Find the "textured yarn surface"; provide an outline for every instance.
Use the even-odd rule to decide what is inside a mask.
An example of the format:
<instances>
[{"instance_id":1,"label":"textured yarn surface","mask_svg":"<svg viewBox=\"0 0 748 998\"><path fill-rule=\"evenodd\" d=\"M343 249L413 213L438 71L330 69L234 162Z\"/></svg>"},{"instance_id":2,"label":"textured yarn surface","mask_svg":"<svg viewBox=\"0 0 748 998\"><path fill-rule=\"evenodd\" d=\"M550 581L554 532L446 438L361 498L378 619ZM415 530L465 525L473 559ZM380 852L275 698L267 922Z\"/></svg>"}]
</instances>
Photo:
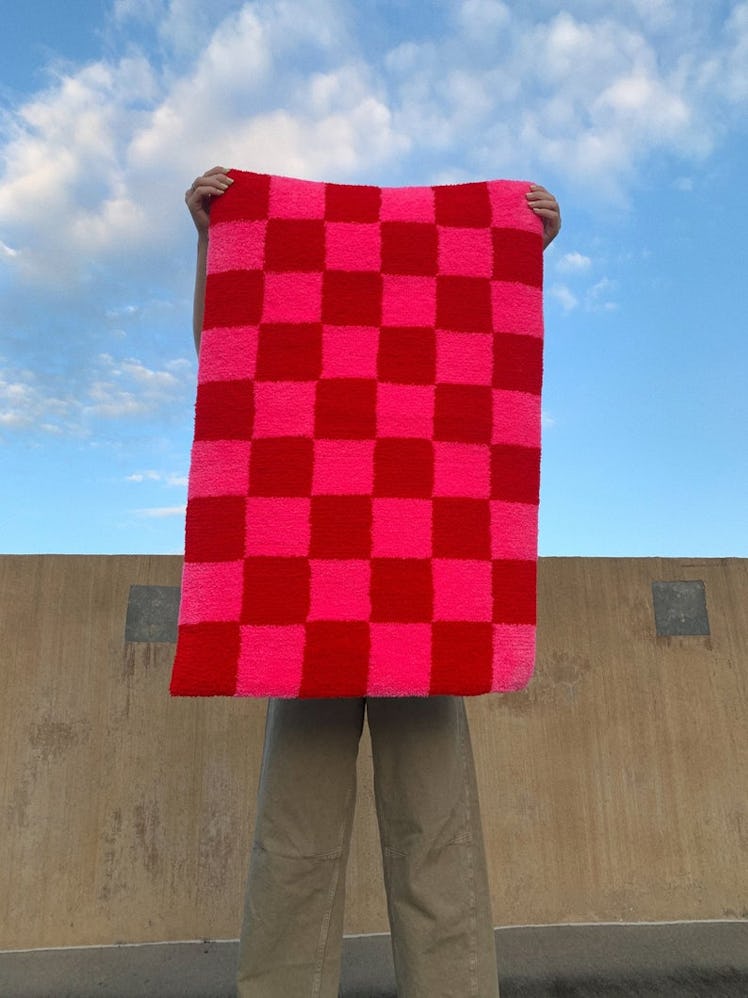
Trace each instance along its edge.
<instances>
[{"instance_id":1,"label":"textured yarn surface","mask_svg":"<svg viewBox=\"0 0 748 998\"><path fill-rule=\"evenodd\" d=\"M542 224L526 204L527 182L498 181L429 187L394 188L320 183L233 170L234 185L212 204L206 294L188 496L184 572L172 695L290 697L473 694L523 688L534 665L542 362Z\"/></svg>"}]
</instances>

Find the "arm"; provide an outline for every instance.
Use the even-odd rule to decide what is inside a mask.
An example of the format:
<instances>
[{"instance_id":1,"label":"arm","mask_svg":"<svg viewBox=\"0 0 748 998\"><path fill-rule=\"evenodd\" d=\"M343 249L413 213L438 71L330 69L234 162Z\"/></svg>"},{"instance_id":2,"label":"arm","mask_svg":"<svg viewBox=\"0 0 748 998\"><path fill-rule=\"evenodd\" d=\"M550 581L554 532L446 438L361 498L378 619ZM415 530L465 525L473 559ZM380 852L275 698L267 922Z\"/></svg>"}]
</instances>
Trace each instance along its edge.
<instances>
[{"instance_id":1,"label":"arm","mask_svg":"<svg viewBox=\"0 0 748 998\"><path fill-rule=\"evenodd\" d=\"M185 194L185 200L198 233L197 254L193 310L193 333L197 352L199 353L200 342L204 313L210 201L213 197L220 196L233 182L224 167L214 167L196 179Z\"/></svg>"},{"instance_id":2,"label":"arm","mask_svg":"<svg viewBox=\"0 0 748 998\"><path fill-rule=\"evenodd\" d=\"M561 227L561 219L559 206L554 196L543 187L539 185L533 184L530 190L526 195L529 207L543 221L543 249L545 250L557 235Z\"/></svg>"}]
</instances>

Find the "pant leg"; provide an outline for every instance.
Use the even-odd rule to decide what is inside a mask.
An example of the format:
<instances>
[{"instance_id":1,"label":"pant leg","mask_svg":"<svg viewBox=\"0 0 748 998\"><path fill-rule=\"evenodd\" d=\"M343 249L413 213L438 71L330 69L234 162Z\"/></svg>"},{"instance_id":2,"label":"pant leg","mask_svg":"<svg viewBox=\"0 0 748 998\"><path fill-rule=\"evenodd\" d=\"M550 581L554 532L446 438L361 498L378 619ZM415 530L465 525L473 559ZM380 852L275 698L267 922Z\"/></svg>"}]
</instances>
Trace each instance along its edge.
<instances>
[{"instance_id":1,"label":"pant leg","mask_svg":"<svg viewBox=\"0 0 748 998\"><path fill-rule=\"evenodd\" d=\"M463 699L455 697L368 699L367 708L373 746L375 789L399 998L498 998L498 981L489 890L472 750Z\"/></svg>"},{"instance_id":2,"label":"pant leg","mask_svg":"<svg viewBox=\"0 0 748 998\"><path fill-rule=\"evenodd\" d=\"M238 998L338 998L346 867L356 795L356 760L363 723L365 700L353 698L331 700L273 700L269 701L256 821L239 952Z\"/></svg>"}]
</instances>

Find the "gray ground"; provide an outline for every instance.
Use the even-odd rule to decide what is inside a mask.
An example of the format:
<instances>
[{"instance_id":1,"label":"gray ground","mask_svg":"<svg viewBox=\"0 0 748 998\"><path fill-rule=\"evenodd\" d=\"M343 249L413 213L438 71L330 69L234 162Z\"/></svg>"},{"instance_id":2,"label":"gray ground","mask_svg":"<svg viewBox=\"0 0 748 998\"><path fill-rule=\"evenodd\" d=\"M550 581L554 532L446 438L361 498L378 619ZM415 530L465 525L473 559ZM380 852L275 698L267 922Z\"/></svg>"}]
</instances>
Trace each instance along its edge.
<instances>
[{"instance_id":1,"label":"gray ground","mask_svg":"<svg viewBox=\"0 0 748 998\"><path fill-rule=\"evenodd\" d=\"M502 998L651 998L748 998L748 921L694 923L528 927L499 929L496 934ZM234 998L233 980L237 942L195 942L132 946L0 952L0 997L5 998ZM341 998L396 998L388 936L346 938Z\"/></svg>"}]
</instances>

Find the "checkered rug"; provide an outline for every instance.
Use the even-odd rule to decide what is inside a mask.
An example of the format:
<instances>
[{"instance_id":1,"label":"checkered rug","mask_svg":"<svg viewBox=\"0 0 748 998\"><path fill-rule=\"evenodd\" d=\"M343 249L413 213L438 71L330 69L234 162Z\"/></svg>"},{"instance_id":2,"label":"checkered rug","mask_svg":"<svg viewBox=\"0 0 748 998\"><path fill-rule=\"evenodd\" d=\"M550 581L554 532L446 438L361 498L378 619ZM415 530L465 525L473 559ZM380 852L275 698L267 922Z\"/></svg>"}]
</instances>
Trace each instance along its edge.
<instances>
[{"instance_id":1,"label":"checkered rug","mask_svg":"<svg viewBox=\"0 0 748 998\"><path fill-rule=\"evenodd\" d=\"M528 184L510 180L405 189L329 184L231 170L234 185L212 205L206 294L186 523L186 543L178 640L171 694L293 697L473 694L522 688L530 678L534 657L542 360L542 226L525 201Z\"/></svg>"}]
</instances>

